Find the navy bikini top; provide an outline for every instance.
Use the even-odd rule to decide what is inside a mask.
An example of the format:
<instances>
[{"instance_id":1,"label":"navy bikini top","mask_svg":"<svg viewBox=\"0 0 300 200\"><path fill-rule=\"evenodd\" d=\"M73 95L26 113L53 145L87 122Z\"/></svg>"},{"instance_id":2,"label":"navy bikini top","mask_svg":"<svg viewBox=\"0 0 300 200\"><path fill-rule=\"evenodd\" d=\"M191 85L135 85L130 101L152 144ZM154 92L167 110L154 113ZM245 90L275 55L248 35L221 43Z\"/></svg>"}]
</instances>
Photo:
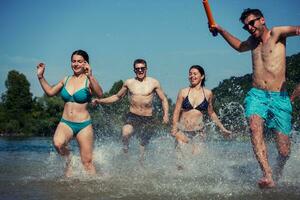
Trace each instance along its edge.
<instances>
[{"instance_id":1,"label":"navy bikini top","mask_svg":"<svg viewBox=\"0 0 300 200\"><path fill-rule=\"evenodd\" d=\"M82 104L90 101L92 96L87 86L88 81L86 80L85 87L78 90L72 95L70 95L70 94L65 87L70 77L71 76L69 76L66 81L61 91L61 95L62 99L66 102L74 102Z\"/></svg>"},{"instance_id":2,"label":"navy bikini top","mask_svg":"<svg viewBox=\"0 0 300 200\"><path fill-rule=\"evenodd\" d=\"M204 99L198 106L194 107L191 104L189 100L189 94L190 90L189 88L188 94L184 99L182 103L182 109L186 110L187 111L194 109L201 111L199 112L205 111L209 108L208 107L209 104L205 96L204 89L202 88L203 93L204 97Z\"/></svg>"}]
</instances>

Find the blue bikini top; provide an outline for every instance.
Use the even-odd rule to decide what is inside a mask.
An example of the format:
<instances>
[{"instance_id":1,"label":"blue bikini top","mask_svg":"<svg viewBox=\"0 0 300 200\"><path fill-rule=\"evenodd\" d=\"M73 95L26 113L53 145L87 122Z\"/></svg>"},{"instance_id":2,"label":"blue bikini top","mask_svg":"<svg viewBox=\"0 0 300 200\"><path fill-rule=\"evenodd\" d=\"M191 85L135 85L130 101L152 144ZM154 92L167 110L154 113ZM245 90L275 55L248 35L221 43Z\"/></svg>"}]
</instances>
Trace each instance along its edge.
<instances>
[{"instance_id":1,"label":"blue bikini top","mask_svg":"<svg viewBox=\"0 0 300 200\"><path fill-rule=\"evenodd\" d=\"M191 104L189 100L189 94L190 90L189 88L188 94L184 99L182 103L182 109L186 110L187 111L194 109L201 111L199 112L205 111L209 108L208 107L209 104L205 96L204 89L202 88L203 93L204 97L204 99L198 106L194 107Z\"/></svg>"},{"instance_id":2,"label":"blue bikini top","mask_svg":"<svg viewBox=\"0 0 300 200\"><path fill-rule=\"evenodd\" d=\"M72 95L68 92L65 86L66 86L68 81L70 77L71 76L68 76L61 91L61 95L62 99L66 102L74 102L79 103L81 104L86 103L90 101L92 96L87 86L88 80L86 79L85 87L78 90Z\"/></svg>"}]
</instances>

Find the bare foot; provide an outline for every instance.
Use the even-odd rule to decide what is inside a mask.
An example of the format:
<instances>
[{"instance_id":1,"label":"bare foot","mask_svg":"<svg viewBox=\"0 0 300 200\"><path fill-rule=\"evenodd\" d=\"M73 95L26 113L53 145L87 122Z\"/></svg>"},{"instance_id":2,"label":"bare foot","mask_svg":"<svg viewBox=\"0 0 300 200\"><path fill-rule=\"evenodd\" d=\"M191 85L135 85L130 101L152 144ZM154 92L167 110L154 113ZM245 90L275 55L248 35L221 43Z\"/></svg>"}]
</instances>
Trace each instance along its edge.
<instances>
[{"instance_id":1,"label":"bare foot","mask_svg":"<svg viewBox=\"0 0 300 200\"><path fill-rule=\"evenodd\" d=\"M87 166L85 166L86 173L90 176L92 176L96 175L96 169L93 163L91 164L90 164Z\"/></svg>"},{"instance_id":2,"label":"bare foot","mask_svg":"<svg viewBox=\"0 0 300 200\"><path fill-rule=\"evenodd\" d=\"M279 181L279 180L282 176L282 169L278 168L275 168L274 172L273 170L274 174L274 179L276 182Z\"/></svg>"},{"instance_id":3,"label":"bare foot","mask_svg":"<svg viewBox=\"0 0 300 200\"><path fill-rule=\"evenodd\" d=\"M69 155L66 159L66 162L65 175L67 178L71 177L73 173L72 173L71 158Z\"/></svg>"},{"instance_id":4,"label":"bare foot","mask_svg":"<svg viewBox=\"0 0 300 200\"><path fill-rule=\"evenodd\" d=\"M65 171L65 175L67 178L71 177L73 173L72 174L72 169L70 164L67 164Z\"/></svg>"},{"instance_id":5,"label":"bare foot","mask_svg":"<svg viewBox=\"0 0 300 200\"><path fill-rule=\"evenodd\" d=\"M277 164L274 169L273 172L273 176L275 181L277 182L282 176L283 171L284 167L285 164L289 157L287 155L286 157L284 156L278 155L277 160Z\"/></svg>"},{"instance_id":6,"label":"bare foot","mask_svg":"<svg viewBox=\"0 0 300 200\"><path fill-rule=\"evenodd\" d=\"M268 178L265 177L261 178L258 182L258 184L261 189L270 188L274 188L275 186L275 184L272 178Z\"/></svg>"},{"instance_id":7,"label":"bare foot","mask_svg":"<svg viewBox=\"0 0 300 200\"><path fill-rule=\"evenodd\" d=\"M198 155L203 151L203 147L201 145L203 144L197 145L193 144L192 151L192 155Z\"/></svg>"},{"instance_id":8,"label":"bare foot","mask_svg":"<svg viewBox=\"0 0 300 200\"><path fill-rule=\"evenodd\" d=\"M141 159L140 157L139 162L139 163L142 168L145 168L144 163L144 159Z\"/></svg>"},{"instance_id":9,"label":"bare foot","mask_svg":"<svg viewBox=\"0 0 300 200\"><path fill-rule=\"evenodd\" d=\"M128 153L128 149L129 148L125 147L124 146L123 151L126 155Z\"/></svg>"}]
</instances>

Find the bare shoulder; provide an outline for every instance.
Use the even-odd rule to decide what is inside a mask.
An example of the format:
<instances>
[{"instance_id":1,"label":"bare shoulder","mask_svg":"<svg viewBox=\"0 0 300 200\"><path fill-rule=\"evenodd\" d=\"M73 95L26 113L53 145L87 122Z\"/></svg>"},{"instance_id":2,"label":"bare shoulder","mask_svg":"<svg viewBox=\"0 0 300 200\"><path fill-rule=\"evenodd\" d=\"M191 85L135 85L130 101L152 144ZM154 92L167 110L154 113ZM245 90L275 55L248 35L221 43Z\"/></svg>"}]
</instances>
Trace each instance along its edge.
<instances>
[{"instance_id":1,"label":"bare shoulder","mask_svg":"<svg viewBox=\"0 0 300 200\"><path fill-rule=\"evenodd\" d=\"M279 35L282 29L281 27L272 27L270 30L270 35L273 36Z\"/></svg>"},{"instance_id":2,"label":"bare shoulder","mask_svg":"<svg viewBox=\"0 0 300 200\"><path fill-rule=\"evenodd\" d=\"M270 29L271 33L271 35L274 34L280 34L280 33L285 31L287 29L291 28L291 26L277 26L273 27Z\"/></svg>"},{"instance_id":3,"label":"bare shoulder","mask_svg":"<svg viewBox=\"0 0 300 200\"><path fill-rule=\"evenodd\" d=\"M152 77L147 77L148 81L152 82L153 83L158 83L160 82L156 79Z\"/></svg>"},{"instance_id":4,"label":"bare shoulder","mask_svg":"<svg viewBox=\"0 0 300 200\"><path fill-rule=\"evenodd\" d=\"M134 83L135 81L135 79L134 78L130 78L130 79L125 80L123 85L126 86L128 86Z\"/></svg>"},{"instance_id":5,"label":"bare shoulder","mask_svg":"<svg viewBox=\"0 0 300 200\"><path fill-rule=\"evenodd\" d=\"M247 44L250 49L252 50L256 48L258 44L258 42L253 36L249 36L247 40L246 41Z\"/></svg>"},{"instance_id":6,"label":"bare shoulder","mask_svg":"<svg viewBox=\"0 0 300 200\"><path fill-rule=\"evenodd\" d=\"M296 29L297 31L296 27L290 26L275 26L277 27L273 27L270 29L270 33L271 37L273 37L278 40L281 39L285 39L287 37L291 36L296 35Z\"/></svg>"},{"instance_id":7,"label":"bare shoulder","mask_svg":"<svg viewBox=\"0 0 300 200\"><path fill-rule=\"evenodd\" d=\"M147 77L147 81L152 85L154 86L152 87L160 87L160 82L156 79L152 77Z\"/></svg>"},{"instance_id":8,"label":"bare shoulder","mask_svg":"<svg viewBox=\"0 0 300 200\"><path fill-rule=\"evenodd\" d=\"M66 83L66 82L68 78L71 78L68 76L66 76L58 82L63 85Z\"/></svg>"},{"instance_id":9,"label":"bare shoulder","mask_svg":"<svg viewBox=\"0 0 300 200\"><path fill-rule=\"evenodd\" d=\"M179 93L181 96L186 97L188 95L190 88L191 87L188 87L180 89Z\"/></svg>"},{"instance_id":10,"label":"bare shoulder","mask_svg":"<svg viewBox=\"0 0 300 200\"><path fill-rule=\"evenodd\" d=\"M213 96L213 94L211 90L203 87L206 98L209 99Z\"/></svg>"},{"instance_id":11,"label":"bare shoulder","mask_svg":"<svg viewBox=\"0 0 300 200\"><path fill-rule=\"evenodd\" d=\"M253 36L249 36L247 40L247 42L251 45L252 45L257 43L257 41Z\"/></svg>"}]
</instances>

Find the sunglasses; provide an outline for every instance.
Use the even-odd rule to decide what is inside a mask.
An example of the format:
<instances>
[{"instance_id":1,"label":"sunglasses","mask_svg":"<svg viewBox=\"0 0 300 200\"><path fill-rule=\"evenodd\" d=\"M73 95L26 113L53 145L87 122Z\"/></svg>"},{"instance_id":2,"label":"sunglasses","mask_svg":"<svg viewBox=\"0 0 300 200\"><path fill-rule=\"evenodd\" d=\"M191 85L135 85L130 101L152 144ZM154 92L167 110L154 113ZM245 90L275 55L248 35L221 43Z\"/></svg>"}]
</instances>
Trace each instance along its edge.
<instances>
[{"instance_id":1,"label":"sunglasses","mask_svg":"<svg viewBox=\"0 0 300 200\"><path fill-rule=\"evenodd\" d=\"M140 67L138 68L134 68L134 72L143 72L148 68L146 67Z\"/></svg>"},{"instance_id":2,"label":"sunglasses","mask_svg":"<svg viewBox=\"0 0 300 200\"><path fill-rule=\"evenodd\" d=\"M249 30L248 26L249 28L249 25L253 27L254 27L256 21L262 18L260 17L250 20L247 24L244 24L243 29L248 31Z\"/></svg>"}]
</instances>

